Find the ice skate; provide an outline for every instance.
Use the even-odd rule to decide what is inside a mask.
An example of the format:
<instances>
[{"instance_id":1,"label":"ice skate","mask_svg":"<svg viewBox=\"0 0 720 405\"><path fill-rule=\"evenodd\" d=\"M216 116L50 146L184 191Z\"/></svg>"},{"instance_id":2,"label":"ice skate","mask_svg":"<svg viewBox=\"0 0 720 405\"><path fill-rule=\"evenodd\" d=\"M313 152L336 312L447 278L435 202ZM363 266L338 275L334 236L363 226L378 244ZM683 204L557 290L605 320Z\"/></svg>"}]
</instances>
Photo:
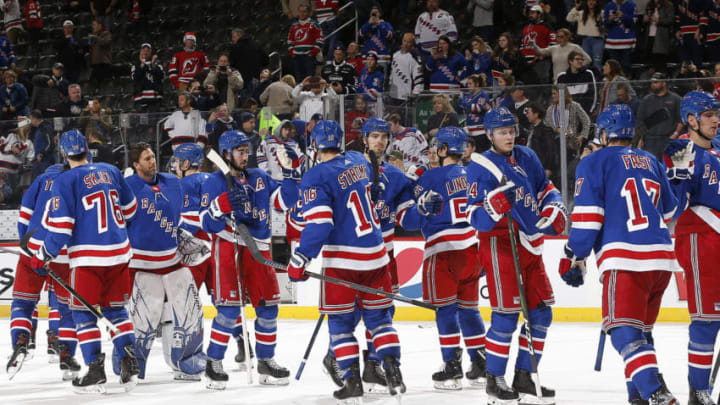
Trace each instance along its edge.
<instances>
[{"instance_id":1,"label":"ice skate","mask_svg":"<svg viewBox=\"0 0 720 405\"><path fill-rule=\"evenodd\" d=\"M648 401L649 405L668 405L679 404L678 400L674 396L668 389L664 383L660 388L653 393Z\"/></svg>"},{"instance_id":2,"label":"ice skate","mask_svg":"<svg viewBox=\"0 0 720 405\"><path fill-rule=\"evenodd\" d=\"M333 392L333 397L336 398L338 405L362 405L363 388L360 376L359 364L355 363L350 366L350 375L344 381L342 388Z\"/></svg>"},{"instance_id":3,"label":"ice skate","mask_svg":"<svg viewBox=\"0 0 720 405\"><path fill-rule=\"evenodd\" d=\"M516 369L512 387L519 393L519 405L532 405L536 404L551 405L555 405L555 391L541 385L542 400L536 396L536 391L535 384L529 371L521 369Z\"/></svg>"},{"instance_id":4,"label":"ice skate","mask_svg":"<svg viewBox=\"0 0 720 405\"><path fill-rule=\"evenodd\" d=\"M386 379L388 391L392 396L405 393L406 389L400 369L398 360L393 356L386 356L383 361L383 365L385 370Z\"/></svg>"},{"instance_id":5,"label":"ice skate","mask_svg":"<svg viewBox=\"0 0 720 405\"><path fill-rule=\"evenodd\" d=\"M59 356L59 366L62 373L62 381L69 381L73 380L78 377L78 374L81 369L81 366L69 352L65 344L58 344Z\"/></svg>"},{"instance_id":6,"label":"ice skate","mask_svg":"<svg viewBox=\"0 0 720 405\"><path fill-rule=\"evenodd\" d=\"M691 387L689 396L688 405L717 405L712 399L708 391L709 390L696 390Z\"/></svg>"},{"instance_id":7,"label":"ice skate","mask_svg":"<svg viewBox=\"0 0 720 405\"><path fill-rule=\"evenodd\" d=\"M630 401L630 405L649 405L649 402L645 400L641 399L634 399Z\"/></svg>"},{"instance_id":8,"label":"ice skate","mask_svg":"<svg viewBox=\"0 0 720 405\"><path fill-rule=\"evenodd\" d=\"M324 374L328 375L332 380L339 388L344 386L343 378L343 373L341 369L340 369L334 356L331 355L330 352L327 352L323 360L323 366L322 370Z\"/></svg>"},{"instance_id":9,"label":"ice skate","mask_svg":"<svg viewBox=\"0 0 720 405\"><path fill-rule=\"evenodd\" d=\"M96 360L89 364L87 373L81 378L75 378L72 382L75 392L81 394L106 394L106 389L105 384L107 381L104 367L105 353L99 353Z\"/></svg>"},{"instance_id":10,"label":"ice skate","mask_svg":"<svg viewBox=\"0 0 720 405\"><path fill-rule=\"evenodd\" d=\"M24 362L27 358L28 354L28 334L24 333L20 333L18 337L12 353L9 359L6 367L6 371L10 380L20 371Z\"/></svg>"},{"instance_id":11,"label":"ice skate","mask_svg":"<svg viewBox=\"0 0 720 405\"><path fill-rule=\"evenodd\" d=\"M27 354L24 361L28 361L34 358L35 348L36 350L35 334L36 330L37 329L33 328L28 340L27 347Z\"/></svg>"},{"instance_id":12,"label":"ice skate","mask_svg":"<svg viewBox=\"0 0 720 405\"><path fill-rule=\"evenodd\" d=\"M489 373L486 373L486 391L488 398L488 405L518 405L519 394L512 388L508 387L506 382L504 376L495 376Z\"/></svg>"},{"instance_id":13,"label":"ice skate","mask_svg":"<svg viewBox=\"0 0 720 405\"><path fill-rule=\"evenodd\" d=\"M465 373L465 377L469 380L471 386L479 388L484 389L486 385L486 380L485 376L486 372L486 359L484 350L478 350L478 358L472 361L471 366L471 370Z\"/></svg>"},{"instance_id":14,"label":"ice skate","mask_svg":"<svg viewBox=\"0 0 720 405\"><path fill-rule=\"evenodd\" d=\"M445 362L440 370L432 375L433 382L436 389L445 390L462 390L462 379L463 375L461 362L462 350L458 348L455 351L456 358L449 361Z\"/></svg>"},{"instance_id":15,"label":"ice skate","mask_svg":"<svg viewBox=\"0 0 720 405\"><path fill-rule=\"evenodd\" d=\"M265 385L289 385L289 377L290 373L289 370L277 364L277 362L272 358L268 359L259 359L258 362L257 368L260 384Z\"/></svg>"},{"instance_id":16,"label":"ice skate","mask_svg":"<svg viewBox=\"0 0 720 405\"><path fill-rule=\"evenodd\" d=\"M201 375L199 374L191 375L193 374L188 374L178 370L174 370L173 373L173 379L176 381L187 381L194 382L201 381Z\"/></svg>"},{"instance_id":17,"label":"ice skate","mask_svg":"<svg viewBox=\"0 0 720 405\"><path fill-rule=\"evenodd\" d=\"M237 371L247 371L247 367L245 363L246 357L244 346L244 340L241 338L236 340L238 349L238 352L234 358L234 360L237 365ZM252 359L256 358L253 350L252 345L249 345L250 357ZM253 363L254 362L250 361L251 368L254 367Z\"/></svg>"},{"instance_id":18,"label":"ice skate","mask_svg":"<svg viewBox=\"0 0 720 405\"><path fill-rule=\"evenodd\" d=\"M123 348L125 355L121 360L121 367L120 382L123 386L126 392L130 391L137 385L139 372L138 362L135 353L133 345L127 345Z\"/></svg>"},{"instance_id":19,"label":"ice skate","mask_svg":"<svg viewBox=\"0 0 720 405\"><path fill-rule=\"evenodd\" d=\"M48 359L48 363L54 364L59 362L58 336L55 332L51 330L46 330L47 339L47 343L48 345L47 349Z\"/></svg>"},{"instance_id":20,"label":"ice skate","mask_svg":"<svg viewBox=\"0 0 720 405\"><path fill-rule=\"evenodd\" d=\"M368 359L368 353L366 349L363 353L364 361L364 366L362 374L362 379L365 392L372 394L384 394L388 393L386 378L385 373L381 365L378 361Z\"/></svg>"},{"instance_id":21,"label":"ice skate","mask_svg":"<svg viewBox=\"0 0 720 405\"><path fill-rule=\"evenodd\" d=\"M216 360L208 358L207 361L205 374L206 378L206 387L209 389L224 390L226 386L227 382L229 378L227 374L223 370L222 360Z\"/></svg>"}]
</instances>

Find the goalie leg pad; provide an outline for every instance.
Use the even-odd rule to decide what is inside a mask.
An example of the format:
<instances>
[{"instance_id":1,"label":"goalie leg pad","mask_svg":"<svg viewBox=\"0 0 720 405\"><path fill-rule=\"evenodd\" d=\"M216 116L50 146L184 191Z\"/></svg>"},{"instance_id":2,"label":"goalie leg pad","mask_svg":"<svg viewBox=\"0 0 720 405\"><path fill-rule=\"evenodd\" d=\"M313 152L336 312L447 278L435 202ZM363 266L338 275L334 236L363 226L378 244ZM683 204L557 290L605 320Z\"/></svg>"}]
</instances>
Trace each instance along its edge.
<instances>
[{"instance_id":1,"label":"goalie leg pad","mask_svg":"<svg viewBox=\"0 0 720 405\"><path fill-rule=\"evenodd\" d=\"M548 329L552 321L553 316L551 307L544 306L540 308L531 309L529 313L533 342L533 346L538 364L539 365L544 347L544 344ZM532 371L531 361L528 346L528 341L526 335L525 325L524 324L518 337L519 346L516 367L523 370Z\"/></svg>"},{"instance_id":2,"label":"goalie leg pad","mask_svg":"<svg viewBox=\"0 0 720 405\"><path fill-rule=\"evenodd\" d=\"M517 325L519 313L502 313L493 311L491 318L491 326L487 333L486 338L487 371L491 374L497 376L504 376L508 360L512 337Z\"/></svg>"},{"instance_id":3,"label":"goalie leg pad","mask_svg":"<svg viewBox=\"0 0 720 405\"><path fill-rule=\"evenodd\" d=\"M640 393L642 398L646 400L661 386L658 376L659 372L654 347L647 342L641 329L628 326L620 326L610 330L610 335L613 346L622 357L625 363L625 373L626 381L630 379Z\"/></svg>"},{"instance_id":4,"label":"goalie leg pad","mask_svg":"<svg viewBox=\"0 0 720 405\"><path fill-rule=\"evenodd\" d=\"M275 353L277 329L278 305L270 306L259 306L255 308L257 316L255 323L256 353L258 359L261 360L274 358Z\"/></svg>"},{"instance_id":5,"label":"goalie leg pad","mask_svg":"<svg viewBox=\"0 0 720 405\"><path fill-rule=\"evenodd\" d=\"M205 371L206 365L206 357L202 351L203 341L203 312L197 288L190 270L185 267L163 276L163 282L169 305L171 309L172 329L170 334L171 340L170 358L173 366L185 374L196 375ZM164 333L162 342L166 342Z\"/></svg>"},{"instance_id":6,"label":"goalie leg pad","mask_svg":"<svg viewBox=\"0 0 720 405\"><path fill-rule=\"evenodd\" d=\"M240 306L228 306L222 305L216 307L218 312L217 316L213 319L209 345L207 351L207 357L214 360L223 360L228 343L233 333L240 310Z\"/></svg>"},{"instance_id":7,"label":"goalie leg pad","mask_svg":"<svg viewBox=\"0 0 720 405\"><path fill-rule=\"evenodd\" d=\"M137 272L134 279L133 290L130 302L130 317L134 326L134 333L136 342L135 347L136 354L140 371L139 378L143 379L145 375L145 371L146 363L156 336L156 331L161 319L165 294L163 287L162 275L145 272Z\"/></svg>"}]
</instances>

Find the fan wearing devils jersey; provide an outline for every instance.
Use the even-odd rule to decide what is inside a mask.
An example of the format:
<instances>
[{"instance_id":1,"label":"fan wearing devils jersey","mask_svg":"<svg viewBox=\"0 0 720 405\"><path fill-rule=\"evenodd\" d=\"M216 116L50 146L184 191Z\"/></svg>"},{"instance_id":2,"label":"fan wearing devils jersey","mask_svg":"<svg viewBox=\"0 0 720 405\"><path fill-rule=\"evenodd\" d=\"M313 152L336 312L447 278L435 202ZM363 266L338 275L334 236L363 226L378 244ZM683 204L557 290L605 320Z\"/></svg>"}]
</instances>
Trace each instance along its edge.
<instances>
[{"instance_id":1,"label":"fan wearing devils jersey","mask_svg":"<svg viewBox=\"0 0 720 405\"><path fill-rule=\"evenodd\" d=\"M303 213L306 223L299 245L292 255L288 269L289 277L294 281L306 281L305 268L311 259L322 255L324 275L387 291L391 291L391 280L386 268L389 261L380 228L380 222L371 200L371 167L364 155L353 151L342 153L343 133L335 121L320 121L311 132L311 143L317 153L318 164L306 173L301 183L301 191L303 198ZM358 291L344 286L321 282L320 312L328 314L330 340L345 386L333 393L334 397L347 403L358 403L363 394L359 365L359 345L353 334L355 326L355 309L360 306L363 320L372 335L372 340L379 357L383 360L386 382L394 394L405 389L399 367L400 350L398 334L392 325L392 301L387 297Z\"/></svg>"},{"instance_id":2,"label":"fan wearing devils jersey","mask_svg":"<svg viewBox=\"0 0 720 405\"><path fill-rule=\"evenodd\" d=\"M516 329L521 309L516 271L520 272L524 282L524 294L526 298L534 350L538 363L541 358L545 339L552 320L553 291L543 265L542 256L544 234L559 235L564 231L567 219L567 212L558 191L547 178L539 159L530 148L514 145L518 133L517 120L506 107L487 111L484 122L485 130L492 148L479 155L473 154L467 170L469 187L467 191L469 221L478 232L480 247L480 264L487 272L487 284L492 311L492 322L487 334L487 395L495 403L510 400L537 401L535 385L529 374L532 370L525 325L521 330L518 340L518 351L512 387L508 387L504 379L513 334ZM517 231L512 237L519 241L518 246L520 269L515 269L506 213L510 212ZM548 400L554 399L554 390L542 387L542 397ZM503 184L488 168L496 167L508 181Z\"/></svg>"},{"instance_id":3,"label":"fan wearing devils jersey","mask_svg":"<svg viewBox=\"0 0 720 405\"><path fill-rule=\"evenodd\" d=\"M170 80L180 93L186 90L189 84L197 75L203 71L208 71L210 64L206 53L196 50L196 37L194 32L186 32L183 38L184 46L183 50L174 54L168 66L168 72Z\"/></svg>"},{"instance_id":4,"label":"fan wearing devils jersey","mask_svg":"<svg viewBox=\"0 0 720 405\"><path fill-rule=\"evenodd\" d=\"M200 380L200 374L205 368L205 357L202 351L203 323L203 313L196 286L190 270L181 263L181 253L184 247L179 245L178 230L181 220L181 213L184 194L179 180L176 176L157 172L155 156L149 143L140 142L131 147L129 156L136 173L125 179L138 200L138 208L135 218L127 227L133 254L129 269L134 273L130 315L135 328L136 346L139 368L139 378L144 379L147 361L157 330L160 326L166 301L173 316L169 321L173 324L172 335L172 348L169 362L176 380Z\"/></svg>"},{"instance_id":5,"label":"fan wearing devils jersey","mask_svg":"<svg viewBox=\"0 0 720 405\"><path fill-rule=\"evenodd\" d=\"M713 361L714 346L720 325L720 283L716 270L717 252L720 247L720 201L718 197L718 175L720 171L720 149L715 138L718 125L718 113L720 102L709 93L690 92L681 101L681 114L683 123L687 126L689 139L674 140L665 150L665 162L668 167L667 172L676 196L679 200L678 219L675 229L675 252L685 274L690 317L688 355L690 393L689 404L714 404L708 395L711 388L708 383Z\"/></svg>"},{"instance_id":6,"label":"fan wearing devils jersey","mask_svg":"<svg viewBox=\"0 0 720 405\"><path fill-rule=\"evenodd\" d=\"M7 368L8 375L11 379L20 369L25 358L29 358L28 345L32 329L32 316L47 278L52 286L58 301L59 323L58 328L54 332L58 342L57 350L60 357L60 367L63 372L63 380L71 380L81 368L74 358L77 342L72 314L68 307L69 293L62 287L43 272L37 273L32 271L30 256L21 250L15 274L15 281L13 285L13 300L11 304L11 324L10 331L13 350ZM50 167L30 185L23 196L18 223L18 235L22 239L30 228L37 230L29 240L28 247L31 252L36 252L46 232L42 223L51 200L54 181L63 171L63 166L59 164ZM68 283L70 274L67 254L64 248L50 265L51 269Z\"/></svg>"},{"instance_id":7,"label":"fan wearing devils jersey","mask_svg":"<svg viewBox=\"0 0 720 405\"><path fill-rule=\"evenodd\" d=\"M132 324L124 306L128 300L131 288L128 267L131 256L131 250L126 229L126 222L134 217L137 207L137 202L133 193L116 167L104 163L92 164L87 161L87 141L79 130L70 130L61 136L60 147L71 168L55 179L48 217L44 225L47 230L43 243L31 260L31 267L39 269L59 255L62 248L66 245L72 270L70 285L91 305L99 306L105 317L117 327L120 333L112 333L112 340L121 365L121 383L130 390L137 381L138 367L134 352L135 341ZM73 385L79 392L105 392L104 355L101 351L101 336L96 317L73 297L70 304L77 329L77 335L88 371L82 378L73 380Z\"/></svg>"},{"instance_id":8,"label":"fan wearing devils jersey","mask_svg":"<svg viewBox=\"0 0 720 405\"><path fill-rule=\"evenodd\" d=\"M666 223L672 219L677 207L677 202L665 173L665 168L650 153L629 147L634 134L635 120L632 110L626 105L609 105L598 117L598 137L608 146L585 157L576 168L575 203L568 243L565 248L565 257L561 259L559 270L564 281L575 288L583 283L584 261L594 249L603 287L602 309L603 317L603 329L610 335L613 346L625 361L625 373L630 403L677 404L660 377L651 332L658 314L662 297L673 272L680 270Z\"/></svg>"},{"instance_id":9,"label":"fan wearing devils jersey","mask_svg":"<svg viewBox=\"0 0 720 405\"><path fill-rule=\"evenodd\" d=\"M442 369L432 375L435 388L457 390L462 388L461 347L461 331L465 346L472 363L472 369L468 374L468 378L479 384L483 384L485 369L485 328L479 313L479 279L482 271L476 259L478 253L476 233L467 220L467 181L465 168L460 164L460 160L468 145L467 135L460 128L447 127L439 130L433 142L440 159L440 167L426 171L418 180L415 189L417 203L399 214L398 221L403 228L410 230L421 228L425 241L425 250L423 268L423 300L440 307L436 314L443 365Z\"/></svg>"}]
</instances>

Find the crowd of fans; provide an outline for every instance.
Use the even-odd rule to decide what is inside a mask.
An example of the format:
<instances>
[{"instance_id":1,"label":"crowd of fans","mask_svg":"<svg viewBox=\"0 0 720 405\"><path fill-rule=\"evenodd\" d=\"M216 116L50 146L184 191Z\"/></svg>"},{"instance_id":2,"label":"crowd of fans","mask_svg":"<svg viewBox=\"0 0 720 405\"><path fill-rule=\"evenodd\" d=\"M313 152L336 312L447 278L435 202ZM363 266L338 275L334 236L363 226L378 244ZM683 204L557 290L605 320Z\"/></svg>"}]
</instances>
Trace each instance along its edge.
<instances>
[{"instance_id":1,"label":"crowd of fans","mask_svg":"<svg viewBox=\"0 0 720 405\"><path fill-rule=\"evenodd\" d=\"M285 31L273 28L273 37L286 39L287 49L276 49L255 40L245 27L210 27L227 33L227 43L210 46L191 30L176 36L181 49L163 53L153 47L155 30L147 24L156 6L149 0L72 0L56 2L65 12L90 12L92 21L82 34L71 18L47 27L40 0L5 0L2 5L5 36L0 36L0 66L3 82L0 91L0 204L18 203L23 186L57 160L56 135L76 127L92 140L95 159L122 165L123 146L116 137L122 127L138 139L155 141L156 128L163 130L161 142L166 152L181 142L198 142L211 148L225 129L241 129L253 138L251 164L256 164L263 140L277 133L304 145L304 139L319 118L343 118L347 148L362 148L359 129L366 118L381 113L393 117L398 143L410 128L423 136L418 145L431 145L433 136L441 126L464 126L473 140L472 152L488 148L482 124L485 111L505 105L520 119L520 142L536 150L554 182L560 183L559 138L566 137L570 172L585 149L593 148L593 118L610 103L627 103L637 115L637 144L659 156L668 140L682 133L679 112L680 95L696 89L718 93L720 78L720 3L700 0L575 0L460 0L441 5L439 0L378 1L357 0L343 12L344 0L280 0ZM55 55L45 70L39 66L38 50L45 42L51 45ZM407 167L418 158L394 149L388 157L400 167ZM123 100L112 93L112 80L127 77ZM138 42L132 52L120 53L114 48L122 38ZM340 27L354 15L353 7L359 15L357 42L351 29ZM270 51L279 51L286 74L270 66ZM118 112L135 114L124 122Z\"/></svg>"}]
</instances>

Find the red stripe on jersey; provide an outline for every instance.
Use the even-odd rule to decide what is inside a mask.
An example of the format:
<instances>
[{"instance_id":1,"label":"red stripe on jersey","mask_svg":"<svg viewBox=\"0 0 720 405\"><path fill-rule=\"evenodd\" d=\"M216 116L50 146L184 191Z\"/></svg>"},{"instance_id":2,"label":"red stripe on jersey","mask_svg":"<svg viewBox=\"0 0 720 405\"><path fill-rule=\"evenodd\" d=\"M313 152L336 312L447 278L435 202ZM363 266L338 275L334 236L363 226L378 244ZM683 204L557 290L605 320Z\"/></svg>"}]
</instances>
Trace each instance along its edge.
<instances>
[{"instance_id":1,"label":"red stripe on jersey","mask_svg":"<svg viewBox=\"0 0 720 405\"><path fill-rule=\"evenodd\" d=\"M603 252L597 263L598 267L602 264L603 261L609 258L617 257L636 260L672 260L676 258L674 251L656 251L640 252L623 249L611 249Z\"/></svg>"},{"instance_id":2,"label":"red stripe on jersey","mask_svg":"<svg viewBox=\"0 0 720 405\"><path fill-rule=\"evenodd\" d=\"M129 244L122 248L110 250L102 250L92 249L80 250L69 253L69 257L71 258L92 256L93 257L110 257L119 256L124 254L130 251L130 246Z\"/></svg>"},{"instance_id":3,"label":"red stripe on jersey","mask_svg":"<svg viewBox=\"0 0 720 405\"><path fill-rule=\"evenodd\" d=\"M325 211L323 212L318 212L311 215L305 215L304 218L306 222L315 220L320 219L332 219L333 216L331 212Z\"/></svg>"},{"instance_id":4,"label":"red stripe on jersey","mask_svg":"<svg viewBox=\"0 0 720 405\"><path fill-rule=\"evenodd\" d=\"M29 213L21 210L19 216L20 214L20 218L24 219L29 221L31 217L32 213Z\"/></svg>"},{"instance_id":5,"label":"red stripe on jersey","mask_svg":"<svg viewBox=\"0 0 720 405\"><path fill-rule=\"evenodd\" d=\"M338 258L354 260L376 260L381 258L386 255L386 251L383 246L383 249L377 252L371 253L356 253L340 251L323 251L323 257L328 258Z\"/></svg>"},{"instance_id":6,"label":"red stripe on jersey","mask_svg":"<svg viewBox=\"0 0 720 405\"><path fill-rule=\"evenodd\" d=\"M571 213L571 222L595 222L604 223L604 215L592 213Z\"/></svg>"},{"instance_id":7,"label":"red stripe on jersey","mask_svg":"<svg viewBox=\"0 0 720 405\"><path fill-rule=\"evenodd\" d=\"M100 330L96 327L90 329L78 332L77 337L78 339L81 343L85 341L97 339L101 339L101 334Z\"/></svg>"},{"instance_id":8,"label":"red stripe on jersey","mask_svg":"<svg viewBox=\"0 0 720 405\"><path fill-rule=\"evenodd\" d=\"M439 337L439 341L442 346L455 346L459 345L460 341L460 335L444 336L440 335Z\"/></svg>"},{"instance_id":9,"label":"red stripe on jersey","mask_svg":"<svg viewBox=\"0 0 720 405\"><path fill-rule=\"evenodd\" d=\"M175 251L174 253L166 255L161 256L157 256L138 254L133 254L132 259L135 260L151 261L160 262L166 261L175 258L176 254Z\"/></svg>"},{"instance_id":10,"label":"red stripe on jersey","mask_svg":"<svg viewBox=\"0 0 720 405\"><path fill-rule=\"evenodd\" d=\"M626 364L625 369L625 373L626 379L632 378L633 375L642 368L649 366L657 367L657 362L656 357L654 352L650 351L649 352L645 352L639 355Z\"/></svg>"},{"instance_id":11,"label":"red stripe on jersey","mask_svg":"<svg viewBox=\"0 0 720 405\"><path fill-rule=\"evenodd\" d=\"M464 240L469 239L475 236L476 232L474 229L462 234L452 234L443 236L426 243L425 248L426 249L439 243L453 241L460 241Z\"/></svg>"},{"instance_id":12,"label":"red stripe on jersey","mask_svg":"<svg viewBox=\"0 0 720 405\"><path fill-rule=\"evenodd\" d=\"M49 219L48 218L47 223L49 227L54 227L64 229L73 229L74 224L72 222L56 221L51 220L53 219Z\"/></svg>"},{"instance_id":13,"label":"red stripe on jersey","mask_svg":"<svg viewBox=\"0 0 720 405\"><path fill-rule=\"evenodd\" d=\"M135 200L130 207L123 209L122 208L122 212L125 217L131 217L134 215L137 208L137 201Z\"/></svg>"}]
</instances>

